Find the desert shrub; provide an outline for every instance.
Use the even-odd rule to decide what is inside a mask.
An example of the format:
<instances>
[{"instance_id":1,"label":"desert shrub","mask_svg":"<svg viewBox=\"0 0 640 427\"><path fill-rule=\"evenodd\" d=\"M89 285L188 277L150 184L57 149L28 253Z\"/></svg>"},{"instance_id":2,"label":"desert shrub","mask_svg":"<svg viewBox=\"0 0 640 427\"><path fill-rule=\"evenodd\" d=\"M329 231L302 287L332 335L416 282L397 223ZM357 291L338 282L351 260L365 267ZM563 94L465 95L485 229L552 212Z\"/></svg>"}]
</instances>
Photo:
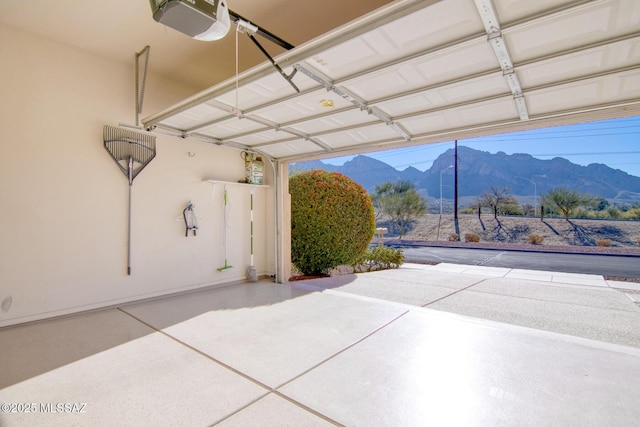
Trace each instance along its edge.
<instances>
[{"instance_id":1,"label":"desert shrub","mask_svg":"<svg viewBox=\"0 0 640 427\"><path fill-rule=\"evenodd\" d=\"M480 242L480 236L474 233L466 233L464 237L465 238L465 242L476 242L474 243Z\"/></svg>"},{"instance_id":2,"label":"desert shrub","mask_svg":"<svg viewBox=\"0 0 640 427\"><path fill-rule=\"evenodd\" d=\"M528 240L530 244L538 245L543 243L544 237L536 234L531 234L528 236Z\"/></svg>"},{"instance_id":3,"label":"desert shrub","mask_svg":"<svg viewBox=\"0 0 640 427\"><path fill-rule=\"evenodd\" d=\"M640 207L634 207L632 208L627 210L622 216L623 219L630 220L640 220Z\"/></svg>"},{"instance_id":4,"label":"desert shrub","mask_svg":"<svg viewBox=\"0 0 640 427\"><path fill-rule=\"evenodd\" d=\"M583 208L575 208L572 213L572 217L576 219L594 219L595 217L594 212L590 212Z\"/></svg>"},{"instance_id":5,"label":"desert shrub","mask_svg":"<svg viewBox=\"0 0 640 427\"><path fill-rule=\"evenodd\" d=\"M620 219L622 215L621 211L618 208L614 207L608 207L606 210L607 213L610 218L616 219Z\"/></svg>"},{"instance_id":6,"label":"desert shrub","mask_svg":"<svg viewBox=\"0 0 640 427\"><path fill-rule=\"evenodd\" d=\"M448 241L452 242L454 241L458 241L459 239L459 235L455 233L449 234Z\"/></svg>"},{"instance_id":7,"label":"desert shrub","mask_svg":"<svg viewBox=\"0 0 640 427\"><path fill-rule=\"evenodd\" d=\"M352 266L355 272L373 271L387 269L398 268L404 263L404 255L402 250L385 247L375 247L369 249L360 257L354 262Z\"/></svg>"},{"instance_id":8,"label":"desert shrub","mask_svg":"<svg viewBox=\"0 0 640 427\"><path fill-rule=\"evenodd\" d=\"M291 210L291 256L293 265L305 275L326 274L330 269L343 264L349 265L366 251L375 231L375 222L373 204L366 192L359 184L344 175L320 170L314 170L297 174L290 178Z\"/></svg>"},{"instance_id":9,"label":"desert shrub","mask_svg":"<svg viewBox=\"0 0 640 427\"><path fill-rule=\"evenodd\" d=\"M611 240L607 239L604 239L600 240L596 240L596 245L599 247L610 247L611 245Z\"/></svg>"},{"instance_id":10,"label":"desert shrub","mask_svg":"<svg viewBox=\"0 0 640 427\"><path fill-rule=\"evenodd\" d=\"M501 215L508 216L520 216L524 215L524 208L520 205L513 202L506 204L501 208L500 213Z\"/></svg>"}]
</instances>

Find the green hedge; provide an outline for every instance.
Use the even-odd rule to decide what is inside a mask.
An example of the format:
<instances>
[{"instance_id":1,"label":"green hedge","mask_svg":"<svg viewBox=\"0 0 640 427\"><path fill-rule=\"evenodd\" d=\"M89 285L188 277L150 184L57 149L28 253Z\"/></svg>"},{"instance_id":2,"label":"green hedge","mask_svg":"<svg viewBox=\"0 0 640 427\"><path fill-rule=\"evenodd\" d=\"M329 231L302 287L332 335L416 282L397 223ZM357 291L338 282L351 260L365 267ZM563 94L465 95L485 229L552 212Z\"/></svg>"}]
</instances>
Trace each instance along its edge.
<instances>
[{"instance_id":1,"label":"green hedge","mask_svg":"<svg viewBox=\"0 0 640 427\"><path fill-rule=\"evenodd\" d=\"M291 210L291 259L296 268L306 275L326 274L331 269L341 265L349 265L366 251L375 231L375 216L372 201L364 189L357 183L344 175L320 170L313 170L308 172L297 174L290 178Z\"/></svg>"}]
</instances>

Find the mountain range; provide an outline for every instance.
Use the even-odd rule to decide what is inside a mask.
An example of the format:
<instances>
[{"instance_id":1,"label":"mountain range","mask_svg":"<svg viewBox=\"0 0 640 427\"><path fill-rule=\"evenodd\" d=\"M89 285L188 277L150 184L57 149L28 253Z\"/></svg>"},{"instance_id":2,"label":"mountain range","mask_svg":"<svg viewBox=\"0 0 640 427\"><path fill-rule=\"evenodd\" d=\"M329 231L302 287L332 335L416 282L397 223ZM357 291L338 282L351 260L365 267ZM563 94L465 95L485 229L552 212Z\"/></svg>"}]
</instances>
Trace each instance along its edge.
<instances>
[{"instance_id":1,"label":"mountain range","mask_svg":"<svg viewBox=\"0 0 640 427\"><path fill-rule=\"evenodd\" d=\"M535 158L528 154L508 154L500 152L494 154L462 146L458 150L458 197L478 196L489 191L492 186L500 188L509 187L509 193L517 197L539 196L556 187L566 187L576 191L607 199L619 203L634 203L640 201L640 177L630 175L623 171L611 168L603 164L577 165L561 157L545 160ZM375 192L376 185L386 182L408 181L414 184L419 193L426 197L439 198L441 187L443 199L453 199L454 189L454 149L449 149L438 157L427 171L421 171L411 166L401 171L383 162L364 155L359 155L339 166L317 161L300 162L293 165L292 169L298 171L317 169L339 172L353 179L361 185L370 193ZM440 180L442 174L442 188Z\"/></svg>"}]
</instances>

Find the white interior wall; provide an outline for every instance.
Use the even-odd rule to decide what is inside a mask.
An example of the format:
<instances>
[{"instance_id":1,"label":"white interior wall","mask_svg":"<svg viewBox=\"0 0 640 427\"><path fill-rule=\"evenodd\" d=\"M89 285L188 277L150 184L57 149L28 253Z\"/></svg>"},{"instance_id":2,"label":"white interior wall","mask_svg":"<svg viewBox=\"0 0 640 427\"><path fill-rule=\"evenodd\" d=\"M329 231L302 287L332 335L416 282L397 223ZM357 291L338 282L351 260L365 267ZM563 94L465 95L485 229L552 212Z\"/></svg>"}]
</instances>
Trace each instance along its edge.
<instances>
[{"instance_id":1,"label":"white interior wall","mask_svg":"<svg viewBox=\"0 0 640 427\"><path fill-rule=\"evenodd\" d=\"M134 50L129 64L116 63L75 48L38 37L0 24L0 53L3 65L0 69L0 266L0 327L12 324L183 290L244 279L249 261L249 200L251 187L229 184L229 219L228 260L235 267L220 273L215 269L224 265L222 195L225 185L205 182L209 179L236 181L243 177L243 164L238 151L211 145L162 136L157 138L157 156L134 180L132 206L132 275L126 275L128 182L103 146L102 133L103 124L134 123ZM273 189L255 187L255 264L259 275L274 275ZM143 115L158 111L196 92L189 86L153 76L153 45ZM200 229L196 237L186 237L181 213L189 200L194 203ZM266 184L273 184L272 171L267 162L265 169Z\"/></svg>"}]
</instances>

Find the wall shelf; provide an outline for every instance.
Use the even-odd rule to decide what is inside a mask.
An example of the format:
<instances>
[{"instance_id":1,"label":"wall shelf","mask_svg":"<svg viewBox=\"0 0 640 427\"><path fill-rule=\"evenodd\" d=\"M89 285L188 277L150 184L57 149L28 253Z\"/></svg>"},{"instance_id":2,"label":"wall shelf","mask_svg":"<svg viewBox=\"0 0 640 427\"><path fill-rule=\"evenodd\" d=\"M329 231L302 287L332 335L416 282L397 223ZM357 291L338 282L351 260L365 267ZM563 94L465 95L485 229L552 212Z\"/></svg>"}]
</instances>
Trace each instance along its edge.
<instances>
[{"instance_id":1,"label":"wall shelf","mask_svg":"<svg viewBox=\"0 0 640 427\"><path fill-rule=\"evenodd\" d=\"M268 188L271 186L267 185L261 185L244 183L227 181L213 180L205 180L208 182L215 185L216 184L232 185L248 187L257 188Z\"/></svg>"}]
</instances>

